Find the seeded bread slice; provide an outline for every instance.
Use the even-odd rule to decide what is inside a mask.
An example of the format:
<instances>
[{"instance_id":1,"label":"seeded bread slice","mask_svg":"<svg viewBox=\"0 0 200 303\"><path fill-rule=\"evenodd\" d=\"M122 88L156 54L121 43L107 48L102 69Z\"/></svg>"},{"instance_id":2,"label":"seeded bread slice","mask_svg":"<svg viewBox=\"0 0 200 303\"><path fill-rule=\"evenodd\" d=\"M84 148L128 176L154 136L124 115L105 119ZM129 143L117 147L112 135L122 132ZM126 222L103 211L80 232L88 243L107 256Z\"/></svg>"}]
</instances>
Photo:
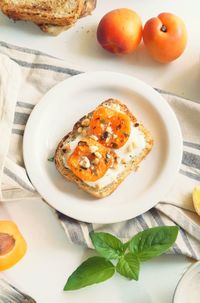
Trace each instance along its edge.
<instances>
[{"instance_id":1,"label":"seeded bread slice","mask_svg":"<svg viewBox=\"0 0 200 303\"><path fill-rule=\"evenodd\" d=\"M82 126L82 123L86 118L90 120L93 112L91 112L82 118L74 125L73 130L64 137L58 145L55 154L54 158L55 164L57 169L64 178L68 181L75 182L78 186L80 188L92 195L98 198L102 198L107 196L111 194L119 185L131 172L136 170L141 162L147 155L151 151L153 144L153 140L149 131L140 123L137 120L128 109L125 104L122 103L118 100L114 99L110 99L103 102L101 106L112 104L119 106L121 111L128 115L133 123L136 124L139 129L143 134L146 140L146 145L140 154L131 161L129 163L126 167L123 172L122 172L117 176L116 180L100 189L98 186L94 187L89 185L80 179L75 175L73 173L70 169L65 167L63 163L63 156L65 152L65 146L76 138L80 135L79 131Z\"/></svg>"},{"instance_id":2,"label":"seeded bread slice","mask_svg":"<svg viewBox=\"0 0 200 303\"><path fill-rule=\"evenodd\" d=\"M42 31L47 33L51 35L57 36L58 35L64 31L65 31L71 27L73 26L76 21L76 18L72 23L66 26L62 26L49 24L38 24L38 25ZM84 3L82 10L79 17L80 18L90 15L91 15L92 11L95 9L96 5L96 0L85 0Z\"/></svg>"},{"instance_id":3,"label":"seeded bread slice","mask_svg":"<svg viewBox=\"0 0 200 303\"><path fill-rule=\"evenodd\" d=\"M14 20L20 20L31 21L38 24L49 24L59 26L57 25L64 26L68 26L72 24L79 18L84 6L84 0L0 0L0 8L3 13Z\"/></svg>"}]
</instances>

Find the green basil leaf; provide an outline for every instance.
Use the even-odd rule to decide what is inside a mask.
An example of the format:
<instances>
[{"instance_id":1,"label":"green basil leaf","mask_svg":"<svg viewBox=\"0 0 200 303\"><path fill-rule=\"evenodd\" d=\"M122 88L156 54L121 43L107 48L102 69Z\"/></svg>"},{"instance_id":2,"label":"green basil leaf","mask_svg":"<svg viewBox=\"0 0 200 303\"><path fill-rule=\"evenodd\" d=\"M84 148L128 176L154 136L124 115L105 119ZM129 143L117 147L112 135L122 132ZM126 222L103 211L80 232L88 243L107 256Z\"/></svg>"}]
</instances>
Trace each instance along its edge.
<instances>
[{"instance_id":1,"label":"green basil leaf","mask_svg":"<svg viewBox=\"0 0 200 303\"><path fill-rule=\"evenodd\" d=\"M54 156L50 157L48 159L49 162L54 162Z\"/></svg>"},{"instance_id":2,"label":"green basil leaf","mask_svg":"<svg viewBox=\"0 0 200 303\"><path fill-rule=\"evenodd\" d=\"M137 256L130 253L127 254L121 257L116 267L117 272L126 277L130 279L138 280L139 276L140 264L139 260Z\"/></svg>"},{"instance_id":3,"label":"green basil leaf","mask_svg":"<svg viewBox=\"0 0 200 303\"><path fill-rule=\"evenodd\" d=\"M130 243L130 242L131 241L127 241L127 242L123 244L123 250L125 253L128 248Z\"/></svg>"},{"instance_id":4,"label":"green basil leaf","mask_svg":"<svg viewBox=\"0 0 200 303\"><path fill-rule=\"evenodd\" d=\"M96 256L88 259L79 266L72 274L68 279L66 284L64 288L65 291L76 290L93 284L102 282L112 277L115 272L115 268L113 264L109 261L102 257Z\"/></svg>"},{"instance_id":5,"label":"green basil leaf","mask_svg":"<svg viewBox=\"0 0 200 303\"><path fill-rule=\"evenodd\" d=\"M166 251L173 245L176 240L178 233L178 227L174 226L163 226L161 227L156 227L145 230L139 233L130 240L129 248L130 252L136 255L137 255L140 260L141 261L145 261L162 254Z\"/></svg>"},{"instance_id":6,"label":"green basil leaf","mask_svg":"<svg viewBox=\"0 0 200 303\"><path fill-rule=\"evenodd\" d=\"M119 239L112 235L108 233L100 232L91 232L90 235L90 237L95 248L97 252L107 259L116 259L120 257L123 253L123 244Z\"/></svg>"}]
</instances>

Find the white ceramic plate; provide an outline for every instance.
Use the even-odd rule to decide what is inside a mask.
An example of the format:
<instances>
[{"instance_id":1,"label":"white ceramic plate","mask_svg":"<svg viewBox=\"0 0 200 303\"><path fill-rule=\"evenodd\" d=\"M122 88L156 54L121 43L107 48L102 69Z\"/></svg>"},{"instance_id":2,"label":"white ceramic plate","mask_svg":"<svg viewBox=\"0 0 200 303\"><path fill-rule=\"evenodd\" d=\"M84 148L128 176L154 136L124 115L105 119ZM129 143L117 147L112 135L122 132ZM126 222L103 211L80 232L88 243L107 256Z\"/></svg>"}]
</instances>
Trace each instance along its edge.
<instances>
[{"instance_id":1,"label":"white ceramic plate","mask_svg":"<svg viewBox=\"0 0 200 303\"><path fill-rule=\"evenodd\" d=\"M173 303L199 303L200 301L200 287L199 289L200 281L200 262L197 262L188 269L179 282L174 295Z\"/></svg>"},{"instance_id":2,"label":"white ceramic plate","mask_svg":"<svg viewBox=\"0 0 200 303\"><path fill-rule=\"evenodd\" d=\"M171 187L181 162L182 152L182 138L178 122L171 108L159 93L143 82L127 75L109 72L90 72L72 77L59 84L49 91L34 109L27 123L24 138L24 158L27 171L32 183L44 199L57 210L75 219L95 223L109 223L121 221L132 218L143 213L155 205ZM117 98L123 101L129 108L144 124L151 132L155 143L152 151L142 163L137 173L132 173L118 188L112 195L101 200L97 199L78 189L76 185L65 181L57 171L53 163L47 161L48 157L54 154L55 148L63 136L69 132L76 121L85 114L91 111L103 101L109 98Z\"/></svg>"}]
</instances>

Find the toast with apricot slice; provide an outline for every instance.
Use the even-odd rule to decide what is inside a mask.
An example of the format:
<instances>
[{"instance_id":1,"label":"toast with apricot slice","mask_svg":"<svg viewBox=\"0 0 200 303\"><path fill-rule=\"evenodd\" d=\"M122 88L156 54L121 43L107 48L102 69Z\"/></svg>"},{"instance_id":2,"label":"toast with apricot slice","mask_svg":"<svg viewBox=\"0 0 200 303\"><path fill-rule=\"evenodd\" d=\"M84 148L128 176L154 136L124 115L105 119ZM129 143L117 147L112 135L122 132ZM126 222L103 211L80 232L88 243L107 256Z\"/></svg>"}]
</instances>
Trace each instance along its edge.
<instances>
[{"instance_id":1,"label":"toast with apricot slice","mask_svg":"<svg viewBox=\"0 0 200 303\"><path fill-rule=\"evenodd\" d=\"M0 10L7 16L15 21L22 20L27 21L31 21L38 25L42 31L46 32L52 35L57 35L66 30L75 24L77 20L85 16L90 15L96 6L96 0L33 0L0 0Z\"/></svg>"},{"instance_id":2,"label":"toast with apricot slice","mask_svg":"<svg viewBox=\"0 0 200 303\"><path fill-rule=\"evenodd\" d=\"M137 119L121 101L114 99L108 99L102 103L95 109L80 119L74 126L71 132L66 135L60 142L57 147L54 158L55 164L57 169L66 180L76 183L81 189L98 198L102 198L110 195L131 172L136 170L141 162L151 150L153 145L153 140L149 131Z\"/></svg>"}]
</instances>

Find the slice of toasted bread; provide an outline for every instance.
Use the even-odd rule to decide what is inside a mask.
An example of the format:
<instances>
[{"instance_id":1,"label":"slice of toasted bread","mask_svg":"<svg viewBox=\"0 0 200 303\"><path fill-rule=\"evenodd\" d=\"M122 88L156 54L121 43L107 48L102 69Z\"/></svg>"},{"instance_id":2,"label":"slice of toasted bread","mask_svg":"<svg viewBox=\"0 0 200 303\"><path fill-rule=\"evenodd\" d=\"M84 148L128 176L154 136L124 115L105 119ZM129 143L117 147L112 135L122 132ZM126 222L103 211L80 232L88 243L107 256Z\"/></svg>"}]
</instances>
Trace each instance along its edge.
<instances>
[{"instance_id":1,"label":"slice of toasted bread","mask_svg":"<svg viewBox=\"0 0 200 303\"><path fill-rule=\"evenodd\" d=\"M144 138L145 142L145 146L138 155L128 161L124 167L112 182L102 187L98 186L98 182L94 183L96 185L93 186L92 182L84 182L73 173L69 168L64 165L63 157L66 151L65 147L70 145L75 140L81 135L79 131L82 124L85 119L91 119L93 112L89 113L78 121L74 126L72 131L65 136L58 145L55 154L54 158L55 164L57 169L64 178L69 181L76 183L80 188L94 196L98 198L102 198L107 196L111 194L119 185L131 172L136 170L141 162L147 155L151 151L153 144L153 140L150 133L142 124L137 121L136 117L133 116L126 106L126 105L115 99L110 99L103 102L100 106L106 106L113 107L113 109L117 107L120 112L122 112L129 116L131 123ZM115 150L116 154L118 153L118 150ZM109 168L108 170L106 174L109 174Z\"/></svg>"},{"instance_id":2,"label":"slice of toasted bread","mask_svg":"<svg viewBox=\"0 0 200 303\"><path fill-rule=\"evenodd\" d=\"M48 33L48 34L56 36L70 28L72 26L73 26L76 20L74 20L74 22L67 26L61 26L49 24L38 24L38 25L42 31ZM82 10L79 18L81 18L90 15L95 8L96 6L96 0L85 0L84 3L83 8Z\"/></svg>"},{"instance_id":3,"label":"slice of toasted bread","mask_svg":"<svg viewBox=\"0 0 200 303\"><path fill-rule=\"evenodd\" d=\"M84 0L0 0L0 8L3 13L14 20L20 20L31 21L38 24L47 24L64 26L68 26L74 23L78 19L80 15L83 10L84 4Z\"/></svg>"}]
</instances>

